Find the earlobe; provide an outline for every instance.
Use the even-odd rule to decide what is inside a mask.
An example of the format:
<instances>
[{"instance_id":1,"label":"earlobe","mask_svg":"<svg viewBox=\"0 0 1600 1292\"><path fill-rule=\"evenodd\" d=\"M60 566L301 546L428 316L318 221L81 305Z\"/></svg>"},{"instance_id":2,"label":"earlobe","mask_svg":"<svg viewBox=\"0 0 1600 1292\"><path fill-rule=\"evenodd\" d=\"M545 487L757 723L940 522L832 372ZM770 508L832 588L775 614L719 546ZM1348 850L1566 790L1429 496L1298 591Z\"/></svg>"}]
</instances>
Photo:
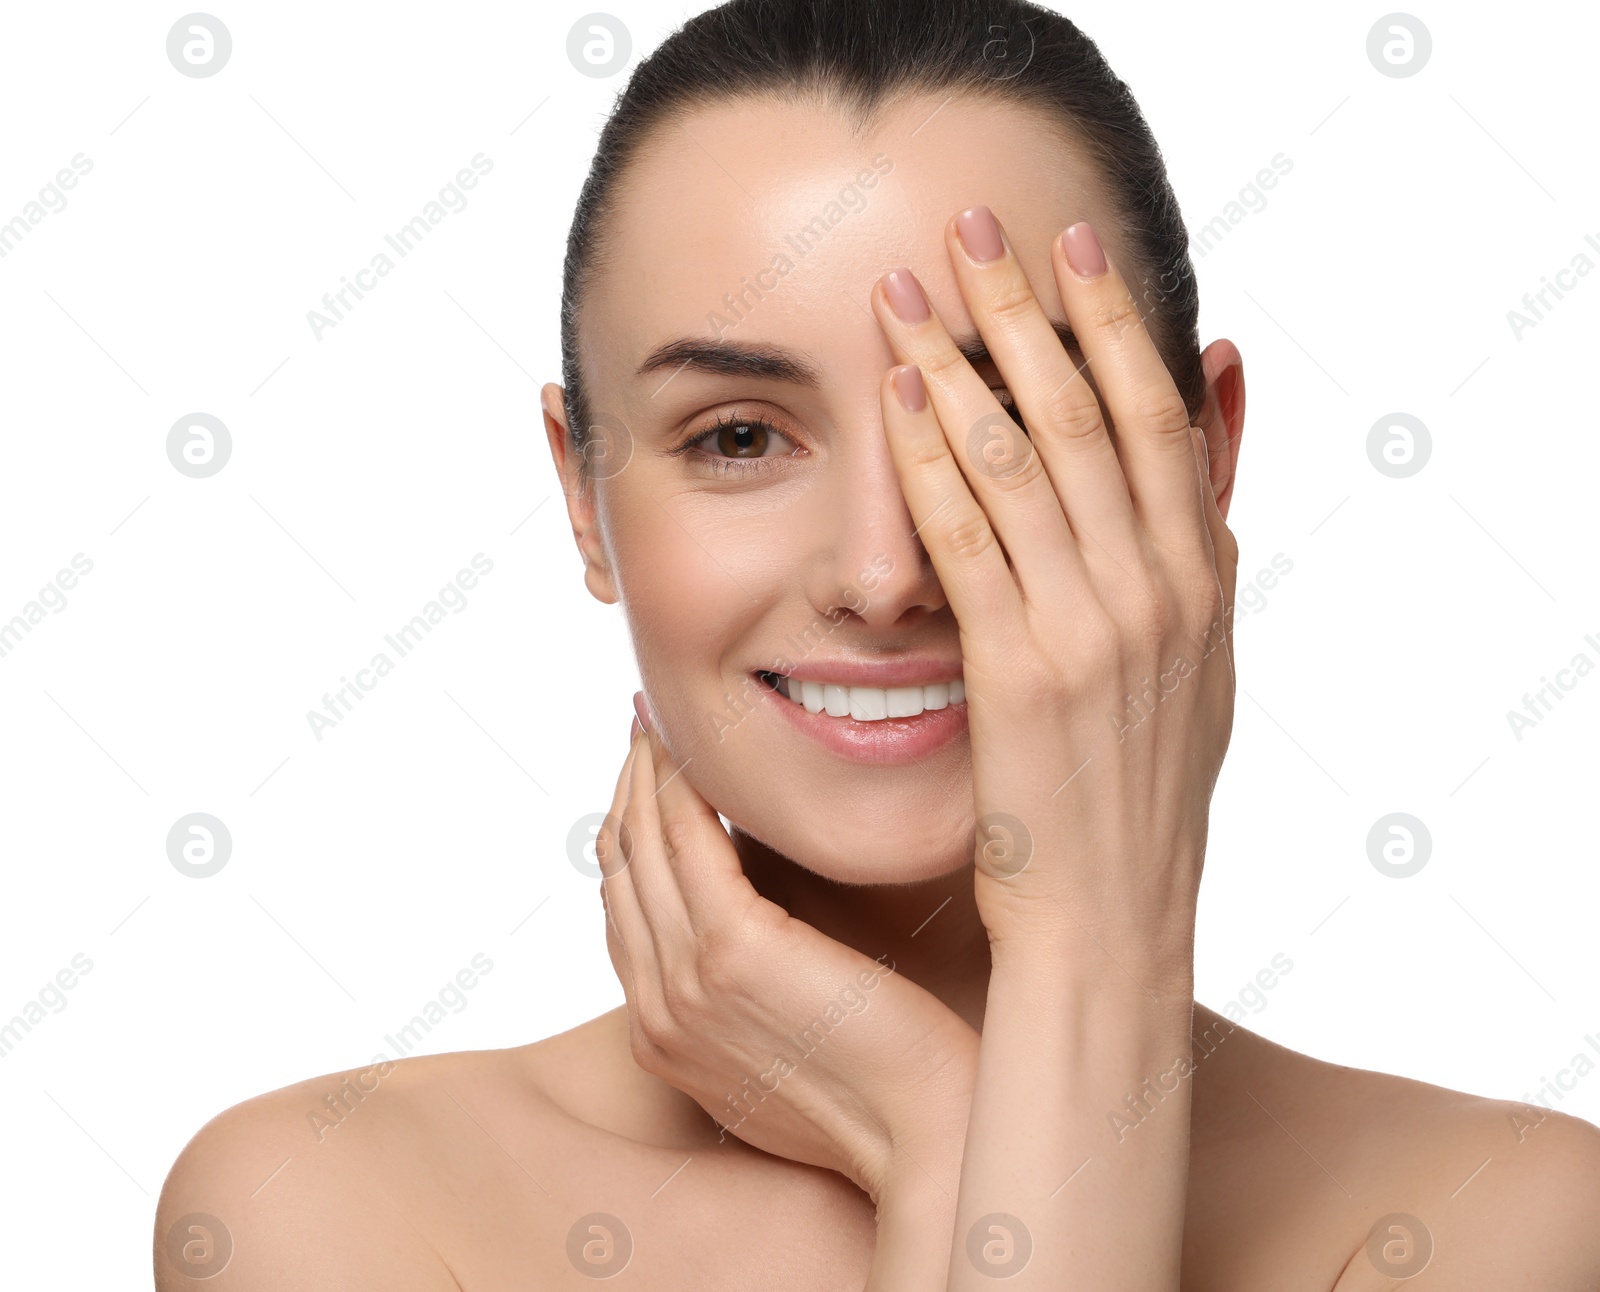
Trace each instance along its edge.
<instances>
[{"instance_id":1,"label":"earlobe","mask_svg":"<svg viewBox=\"0 0 1600 1292\"><path fill-rule=\"evenodd\" d=\"M1211 465L1211 478L1219 512L1226 519L1235 482L1244 421L1245 391L1242 357L1231 341L1220 339L1206 347L1201 356L1207 387L1207 401L1200 425L1204 432Z\"/></svg>"}]
</instances>

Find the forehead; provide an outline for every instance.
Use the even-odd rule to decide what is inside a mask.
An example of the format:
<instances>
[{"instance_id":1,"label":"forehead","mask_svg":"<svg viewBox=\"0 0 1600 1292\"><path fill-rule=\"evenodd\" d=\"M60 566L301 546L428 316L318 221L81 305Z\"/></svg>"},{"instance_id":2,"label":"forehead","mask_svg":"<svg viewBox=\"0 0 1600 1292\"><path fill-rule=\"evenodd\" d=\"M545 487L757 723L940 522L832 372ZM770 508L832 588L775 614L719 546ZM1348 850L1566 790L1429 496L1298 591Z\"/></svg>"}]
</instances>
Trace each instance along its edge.
<instances>
[{"instance_id":1,"label":"forehead","mask_svg":"<svg viewBox=\"0 0 1600 1292\"><path fill-rule=\"evenodd\" d=\"M1120 250L1098 177L1083 148L1036 108L969 96L916 96L884 109L868 133L854 134L837 110L822 103L743 98L710 105L654 133L615 191L605 261L584 307L591 378L626 387L643 358L663 341L684 336L769 341L802 350L835 373L845 354L879 374L893 359L868 303L875 280L891 268L911 267L953 335L971 334L972 327L943 242L945 222L968 205L987 204L1001 221L1047 314L1063 317L1049 262L1050 240L1076 219L1091 220L1114 258ZM643 382L658 385L667 375L658 372Z\"/></svg>"}]
</instances>

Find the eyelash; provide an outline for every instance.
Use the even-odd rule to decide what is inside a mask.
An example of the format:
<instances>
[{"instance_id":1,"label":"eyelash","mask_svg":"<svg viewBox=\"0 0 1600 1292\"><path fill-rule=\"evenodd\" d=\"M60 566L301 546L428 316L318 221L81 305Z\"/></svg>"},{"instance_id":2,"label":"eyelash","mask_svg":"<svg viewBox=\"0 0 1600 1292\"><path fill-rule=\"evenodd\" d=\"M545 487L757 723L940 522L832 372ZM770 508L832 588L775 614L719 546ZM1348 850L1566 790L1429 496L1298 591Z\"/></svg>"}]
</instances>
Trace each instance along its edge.
<instances>
[{"instance_id":1,"label":"eyelash","mask_svg":"<svg viewBox=\"0 0 1600 1292\"><path fill-rule=\"evenodd\" d=\"M757 428L789 440L793 440L764 419L725 414L680 445L670 451L672 456L684 456L725 429L733 427L746 427ZM749 459L740 459L703 454L699 456L714 473L725 476L758 474L777 468L777 462L787 455ZM1019 409L1014 398L1005 387L990 389L1004 411L1023 426Z\"/></svg>"},{"instance_id":2,"label":"eyelash","mask_svg":"<svg viewBox=\"0 0 1600 1292\"><path fill-rule=\"evenodd\" d=\"M745 427L763 430L794 443L792 438L762 418L725 414L683 443L670 451L673 456L687 455L698 446L728 428ZM710 454L695 455L715 473L724 476L749 476L777 469L781 460L792 455L782 454L757 458L740 459Z\"/></svg>"}]
</instances>

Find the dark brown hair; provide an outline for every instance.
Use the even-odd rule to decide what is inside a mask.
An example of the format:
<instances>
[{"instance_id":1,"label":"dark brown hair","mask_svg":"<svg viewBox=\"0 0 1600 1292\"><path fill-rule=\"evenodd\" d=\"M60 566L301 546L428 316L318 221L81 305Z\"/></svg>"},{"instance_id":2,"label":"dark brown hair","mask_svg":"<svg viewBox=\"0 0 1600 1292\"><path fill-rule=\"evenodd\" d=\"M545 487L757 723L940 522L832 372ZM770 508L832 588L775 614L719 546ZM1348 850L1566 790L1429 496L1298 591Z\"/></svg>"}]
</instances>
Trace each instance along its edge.
<instances>
[{"instance_id":1,"label":"dark brown hair","mask_svg":"<svg viewBox=\"0 0 1600 1292\"><path fill-rule=\"evenodd\" d=\"M1129 88L1113 73L1095 44L1066 17L1024 0L729 0L689 20L634 69L601 133L591 168L580 194L567 242L561 313L562 368L569 422L581 478L587 479L593 407L580 370L577 322L587 283L606 263L604 231L618 178L659 129L701 108L741 96L784 100L812 95L842 111L858 133L867 129L881 106L913 93L988 95L1041 110L1095 158L1135 263L1123 273L1193 419L1206 395L1196 330L1199 304L1187 232L1158 147Z\"/></svg>"}]
</instances>

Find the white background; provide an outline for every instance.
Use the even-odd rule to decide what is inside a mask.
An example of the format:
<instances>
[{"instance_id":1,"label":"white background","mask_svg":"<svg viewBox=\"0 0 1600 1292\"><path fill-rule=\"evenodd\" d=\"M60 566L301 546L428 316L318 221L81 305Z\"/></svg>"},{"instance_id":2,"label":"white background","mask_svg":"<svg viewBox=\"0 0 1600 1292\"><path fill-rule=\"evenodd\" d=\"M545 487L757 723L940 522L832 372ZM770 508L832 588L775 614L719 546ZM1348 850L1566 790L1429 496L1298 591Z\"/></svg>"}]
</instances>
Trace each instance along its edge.
<instances>
[{"instance_id":1,"label":"white background","mask_svg":"<svg viewBox=\"0 0 1600 1292\"><path fill-rule=\"evenodd\" d=\"M19 1011L79 952L94 968L0 1063L8 1130L4 1170L5 1282L21 1288L65 1268L79 1287L146 1284L153 1209L168 1166L197 1127L232 1103L305 1077L363 1064L479 951L494 967L427 1041L430 1051L512 1046L562 1031L623 1001L606 955L597 885L567 862L568 829L609 804L638 678L619 611L587 596L539 420L538 384L560 378L556 308L566 232L599 127L623 81L579 75L565 51L582 6L461 4L444 11L286 2L214 9L233 35L229 65L206 80L177 74L164 46L182 7L11 6L0 46L0 221L12 218L80 152L94 168L1 262L0 621L17 613L80 551L94 568L0 663L6 794L0 1021ZM1199 924L1198 998L1220 1010L1280 951L1294 962L1246 1024L1307 1054L1495 1097L1523 1099L1600 1039L1594 799L1599 672L1519 742L1505 715L1581 651L1600 663L1594 492L1600 465L1593 384L1600 273L1589 276L1519 341L1506 314L1600 235L1591 72L1600 16L1566 4L1428 7L1433 55L1415 77L1380 76L1365 54L1375 5L1133 5L1103 0L1070 9L1136 93L1164 150L1191 230L1218 214L1280 152L1294 163L1268 199L1198 262L1204 341L1230 336L1246 357L1249 414L1231 524L1243 544L1240 590L1280 552L1293 567L1238 624L1239 717L1217 795ZM494 571L344 722L317 742L305 717L479 551ZM479 152L494 168L415 253L318 341L305 316ZM228 425L234 452L218 475L191 480L166 459L168 428L198 410ZM198 881L168 863L167 830L192 811L224 820L234 849L222 872ZM1392 811L1425 821L1434 851L1414 877L1380 875L1366 853L1368 828ZM1392 480L1367 460L1368 430L1396 410L1422 419L1433 439L1424 470ZM692 8L623 4L637 63ZM1600 1071L1577 1081L1558 1107L1600 1121Z\"/></svg>"}]
</instances>

